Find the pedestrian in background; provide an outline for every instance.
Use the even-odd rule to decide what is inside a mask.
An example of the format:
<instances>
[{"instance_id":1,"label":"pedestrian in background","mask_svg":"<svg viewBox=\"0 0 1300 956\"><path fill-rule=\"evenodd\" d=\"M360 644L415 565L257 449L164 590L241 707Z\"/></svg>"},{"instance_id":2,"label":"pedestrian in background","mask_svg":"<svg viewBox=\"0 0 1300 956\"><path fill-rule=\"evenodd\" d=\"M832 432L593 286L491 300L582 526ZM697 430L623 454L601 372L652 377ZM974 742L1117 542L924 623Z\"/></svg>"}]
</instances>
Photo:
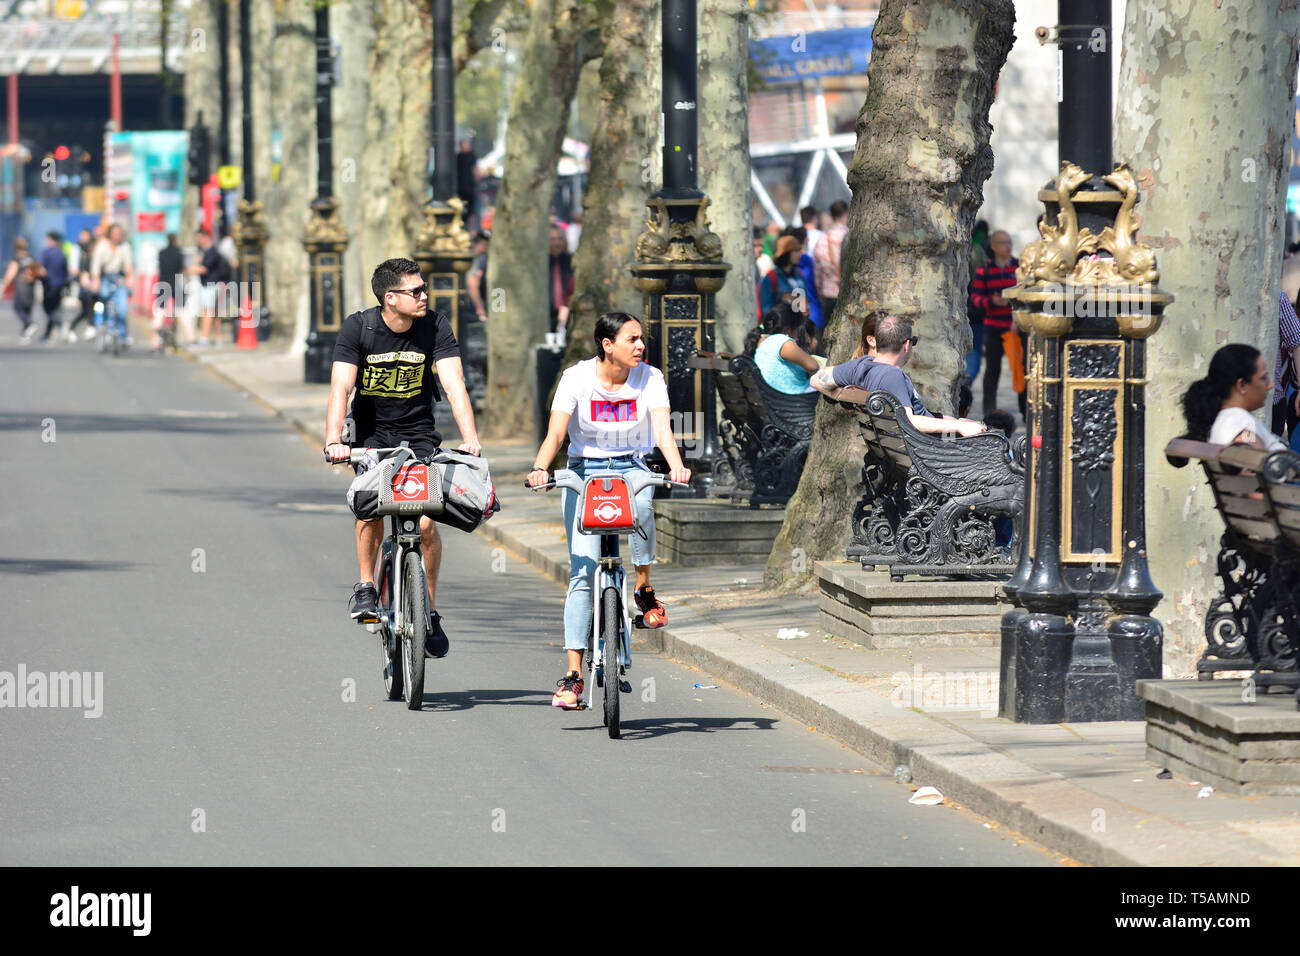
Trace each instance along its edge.
<instances>
[{"instance_id":1,"label":"pedestrian in background","mask_svg":"<svg viewBox=\"0 0 1300 956\"><path fill-rule=\"evenodd\" d=\"M813 257L807 253L808 242L804 228L789 228L786 232L801 243L797 268L805 294L804 305L797 310L812 321L815 327L820 330L824 325L823 311L815 286Z\"/></svg>"},{"instance_id":2,"label":"pedestrian in background","mask_svg":"<svg viewBox=\"0 0 1300 956\"><path fill-rule=\"evenodd\" d=\"M1013 378L1013 388L1018 394L1018 405L1023 419L1026 411L1023 359L1025 348L1025 339L1013 330L1010 304L1000 293L1016 285L1016 269L1019 261L1012 255L1012 241L1009 233L999 230L990 235L991 261L977 269L973 283L974 303L983 313L985 357L983 396L983 410L985 417L998 408L997 392L1005 353Z\"/></svg>"},{"instance_id":3,"label":"pedestrian in background","mask_svg":"<svg viewBox=\"0 0 1300 956\"><path fill-rule=\"evenodd\" d=\"M558 225L552 225L549 234L548 280L550 319L550 331L553 333L566 327L569 313L569 302L574 290L574 282L572 264L564 229Z\"/></svg>"},{"instance_id":4,"label":"pedestrian in background","mask_svg":"<svg viewBox=\"0 0 1300 956\"><path fill-rule=\"evenodd\" d=\"M53 230L46 235L46 244L39 255L42 275L42 302L46 317L46 325L42 338L42 342L48 342L54 329L62 302L63 294L68 282L68 263L62 248L62 234Z\"/></svg>"},{"instance_id":5,"label":"pedestrian in background","mask_svg":"<svg viewBox=\"0 0 1300 956\"><path fill-rule=\"evenodd\" d=\"M95 238L91 230L83 228L78 233L76 264L78 313L72 320L67 331L67 338L69 342L75 341L75 330L79 324L86 321L85 339L94 337L93 317L95 292L91 276L91 260Z\"/></svg>"},{"instance_id":6,"label":"pedestrian in background","mask_svg":"<svg viewBox=\"0 0 1300 956\"><path fill-rule=\"evenodd\" d=\"M178 295L183 299L184 277L184 256L178 245L176 233L168 233L166 246L158 254L158 273L154 288L154 303L152 313L152 325L151 348L160 352L162 344L160 331L168 322L175 323L177 314L176 303Z\"/></svg>"},{"instance_id":7,"label":"pedestrian in background","mask_svg":"<svg viewBox=\"0 0 1300 956\"><path fill-rule=\"evenodd\" d=\"M979 269L988 264L988 223L982 219L977 221L972 231L971 246L968 258L968 281L966 307L967 315L972 334L972 347L966 357L965 373L969 382L973 383L980 370L984 349L984 314L982 309L976 302L974 296L974 280Z\"/></svg>"},{"instance_id":8,"label":"pedestrian in background","mask_svg":"<svg viewBox=\"0 0 1300 956\"><path fill-rule=\"evenodd\" d=\"M481 230L476 233L472 250L475 257L467 276L467 292L479 322L487 321L487 313L484 295L490 245L490 232Z\"/></svg>"},{"instance_id":9,"label":"pedestrian in background","mask_svg":"<svg viewBox=\"0 0 1300 956\"><path fill-rule=\"evenodd\" d=\"M459 143L456 158L457 180L457 195L463 205L462 215L466 230L473 230L476 224L477 206L477 159L473 151L471 141L463 138Z\"/></svg>"},{"instance_id":10,"label":"pedestrian in background","mask_svg":"<svg viewBox=\"0 0 1300 956\"><path fill-rule=\"evenodd\" d=\"M220 336L222 316L219 311L222 287L232 279L230 264L214 243L211 233L201 227L196 232L195 237L200 253L200 262L189 267L189 272L202 278L203 285L201 289L202 319L198 338L195 344L201 347L216 343Z\"/></svg>"},{"instance_id":11,"label":"pedestrian in background","mask_svg":"<svg viewBox=\"0 0 1300 956\"><path fill-rule=\"evenodd\" d=\"M0 295L6 294L12 284L14 289L13 304L21 325L21 334L20 345L29 343L36 330L30 316L35 300L34 290L39 264L30 254L27 240L21 236L14 240L14 253L0 282Z\"/></svg>"},{"instance_id":12,"label":"pedestrian in background","mask_svg":"<svg viewBox=\"0 0 1300 956\"><path fill-rule=\"evenodd\" d=\"M819 228L821 213L813 206L809 205L803 208L800 212L801 223L806 236L804 251L810 257L814 256L816 247L824 236L824 231Z\"/></svg>"},{"instance_id":13,"label":"pedestrian in background","mask_svg":"<svg viewBox=\"0 0 1300 956\"><path fill-rule=\"evenodd\" d=\"M777 242L774 259L775 268L765 276L760 284L760 307L764 315L781 302L792 302L797 297L806 299L806 292L798 268L802 247L802 241L790 235L782 235Z\"/></svg>"},{"instance_id":14,"label":"pedestrian in background","mask_svg":"<svg viewBox=\"0 0 1300 956\"><path fill-rule=\"evenodd\" d=\"M820 299L824 317L827 321L833 315L840 291L841 273L841 251L843 241L848 231L847 223L849 207L843 200L836 200L830 207L832 223L826 231L824 240L819 242L814 253L814 271L817 291Z\"/></svg>"}]
</instances>

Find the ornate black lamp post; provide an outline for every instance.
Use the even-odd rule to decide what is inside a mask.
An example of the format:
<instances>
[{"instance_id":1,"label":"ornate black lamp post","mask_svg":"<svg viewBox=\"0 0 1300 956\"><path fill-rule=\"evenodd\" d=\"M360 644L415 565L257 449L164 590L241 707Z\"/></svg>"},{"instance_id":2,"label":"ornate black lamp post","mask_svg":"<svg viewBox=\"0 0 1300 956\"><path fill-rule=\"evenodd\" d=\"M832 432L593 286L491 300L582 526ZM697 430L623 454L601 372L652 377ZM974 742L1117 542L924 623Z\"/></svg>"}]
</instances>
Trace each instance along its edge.
<instances>
[{"instance_id":1,"label":"ornate black lamp post","mask_svg":"<svg viewBox=\"0 0 1300 956\"><path fill-rule=\"evenodd\" d=\"M456 194L456 169L454 149L454 76L451 54L452 29L451 18L451 0L432 0L433 26L432 138L433 152L432 197L425 207L425 224L418 236L415 256L429 288L429 309L442 311L450 317L458 342L465 342L464 277L472 262L470 239L463 222L464 206Z\"/></svg>"},{"instance_id":2,"label":"ornate black lamp post","mask_svg":"<svg viewBox=\"0 0 1300 956\"><path fill-rule=\"evenodd\" d=\"M1136 241L1137 182L1126 164L1111 169L1110 0L1060 0L1058 38L1063 54L1063 98L1059 109L1061 173L1038 194L1048 210L1039 229L1044 237L1023 249L1016 288L1007 291L1018 327L1031 334L1029 356L1030 464L1026 471L1025 543L1018 568L1004 589L1017 607L1002 618L1000 715L1026 723L1143 719L1144 703L1134 694L1135 679L1161 677L1162 626L1149 615L1161 598L1147 569L1144 503L1144 431L1145 339L1157 330L1172 296L1160 291L1153 252Z\"/></svg>"},{"instance_id":3,"label":"ornate black lamp post","mask_svg":"<svg viewBox=\"0 0 1300 956\"><path fill-rule=\"evenodd\" d=\"M240 0L240 41L242 100L242 195L238 208L238 218L231 233L238 250L239 297L241 304L246 296L250 302L259 340L265 340L270 335L270 315L263 299L264 254L267 232L262 216L262 205L255 197L251 101L252 97L251 64L251 24L249 14L249 0Z\"/></svg>"},{"instance_id":4,"label":"ornate black lamp post","mask_svg":"<svg viewBox=\"0 0 1300 956\"><path fill-rule=\"evenodd\" d=\"M714 484L714 467L719 451L712 371L690 369L686 363L694 351L713 351L715 340L715 294L722 288L730 265L722 261L722 240L710 230L707 215L709 200L697 187L697 20L695 0L664 0L662 7L662 36L663 188L650 197L645 231L638 237L632 269L637 287L644 293L643 320L647 361L663 370L676 423L675 432L687 464L699 476L692 482L700 496L709 496Z\"/></svg>"},{"instance_id":5,"label":"ornate black lamp post","mask_svg":"<svg viewBox=\"0 0 1300 956\"><path fill-rule=\"evenodd\" d=\"M308 223L303 242L311 261L311 322L304 359L304 381L309 382L329 382L334 345L343 316L343 256L347 246L347 234L338 214L339 204L332 191L332 126L331 103L332 68L330 47L329 6L321 3L315 10L318 182L316 199L311 203L312 217Z\"/></svg>"},{"instance_id":6,"label":"ornate black lamp post","mask_svg":"<svg viewBox=\"0 0 1300 956\"><path fill-rule=\"evenodd\" d=\"M220 130L218 137L219 166L227 166L231 165L230 131L230 98L229 84L230 60L229 11L227 2L217 3L217 18L219 53L219 73ZM223 237L231 232L231 225L228 221L226 209L226 189L221 186L218 214L220 224L216 233L218 237Z\"/></svg>"}]
</instances>

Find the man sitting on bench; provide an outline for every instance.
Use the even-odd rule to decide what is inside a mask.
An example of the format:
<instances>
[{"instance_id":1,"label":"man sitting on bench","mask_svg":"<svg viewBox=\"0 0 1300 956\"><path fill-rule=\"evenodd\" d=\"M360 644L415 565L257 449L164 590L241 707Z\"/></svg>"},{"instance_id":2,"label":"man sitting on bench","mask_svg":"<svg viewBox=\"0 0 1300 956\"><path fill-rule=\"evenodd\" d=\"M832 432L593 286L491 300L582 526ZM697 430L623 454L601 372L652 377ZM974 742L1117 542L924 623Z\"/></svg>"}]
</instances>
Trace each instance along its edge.
<instances>
[{"instance_id":1,"label":"man sitting on bench","mask_svg":"<svg viewBox=\"0 0 1300 956\"><path fill-rule=\"evenodd\" d=\"M904 405L910 424L920 432L935 434L956 432L965 438L988 430L984 424L967 419L933 415L922 403L909 376L901 369L908 362L918 338L912 334L911 320L891 314L881 314L877 320L875 336L876 353L874 357L864 356L836 366L828 366L811 375L810 385L830 398L850 403L863 404L872 391L888 391Z\"/></svg>"}]
</instances>

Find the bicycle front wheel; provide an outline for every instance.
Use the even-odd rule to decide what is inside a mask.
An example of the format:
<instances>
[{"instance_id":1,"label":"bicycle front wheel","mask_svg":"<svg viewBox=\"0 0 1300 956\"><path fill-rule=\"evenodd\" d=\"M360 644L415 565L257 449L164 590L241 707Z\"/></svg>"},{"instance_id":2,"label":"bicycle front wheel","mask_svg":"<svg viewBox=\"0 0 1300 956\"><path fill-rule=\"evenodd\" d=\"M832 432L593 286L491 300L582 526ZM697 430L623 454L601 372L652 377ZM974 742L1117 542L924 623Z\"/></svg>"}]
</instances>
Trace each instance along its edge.
<instances>
[{"instance_id":1,"label":"bicycle front wheel","mask_svg":"<svg viewBox=\"0 0 1300 956\"><path fill-rule=\"evenodd\" d=\"M401 700L404 695L403 645L401 641L393 637L389 631L387 624L381 624L379 636L384 681L387 699L391 701ZM386 611L381 611L381 622L386 619Z\"/></svg>"},{"instance_id":2,"label":"bicycle front wheel","mask_svg":"<svg viewBox=\"0 0 1300 956\"><path fill-rule=\"evenodd\" d=\"M416 551L409 551L404 559L402 657L408 709L417 710L422 708L425 674L425 642L429 628L429 616L425 572L421 554Z\"/></svg>"},{"instance_id":3,"label":"bicycle front wheel","mask_svg":"<svg viewBox=\"0 0 1300 956\"><path fill-rule=\"evenodd\" d=\"M602 593L601 625L603 645L603 687L604 719L610 739L619 739L621 734L620 721L619 662L620 652L619 645L622 629L622 612L619 589L607 586Z\"/></svg>"}]
</instances>

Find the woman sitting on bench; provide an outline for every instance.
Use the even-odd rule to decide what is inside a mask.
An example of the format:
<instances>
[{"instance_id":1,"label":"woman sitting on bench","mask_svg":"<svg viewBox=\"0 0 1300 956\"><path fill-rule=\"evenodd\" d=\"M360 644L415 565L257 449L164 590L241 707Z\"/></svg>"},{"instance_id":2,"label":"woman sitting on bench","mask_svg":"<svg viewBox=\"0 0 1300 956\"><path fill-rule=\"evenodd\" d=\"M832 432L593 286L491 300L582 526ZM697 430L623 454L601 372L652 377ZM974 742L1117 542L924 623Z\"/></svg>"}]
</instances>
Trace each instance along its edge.
<instances>
[{"instance_id":1,"label":"woman sitting on bench","mask_svg":"<svg viewBox=\"0 0 1300 956\"><path fill-rule=\"evenodd\" d=\"M1238 443L1269 451L1281 450L1288 447L1250 413L1271 403L1273 388L1268 367L1260 351L1247 344L1228 344L1219 349L1212 358L1206 377L1192 383L1184 395L1182 402L1189 438L1221 445Z\"/></svg>"},{"instance_id":2,"label":"woman sitting on bench","mask_svg":"<svg viewBox=\"0 0 1300 956\"><path fill-rule=\"evenodd\" d=\"M767 384L777 391L787 394L798 394L813 391L809 385L809 376L818 370L820 363L811 353L817 348L817 328L807 316L794 310L788 303L780 303L763 316L762 334L754 352L754 360Z\"/></svg>"}]
</instances>

